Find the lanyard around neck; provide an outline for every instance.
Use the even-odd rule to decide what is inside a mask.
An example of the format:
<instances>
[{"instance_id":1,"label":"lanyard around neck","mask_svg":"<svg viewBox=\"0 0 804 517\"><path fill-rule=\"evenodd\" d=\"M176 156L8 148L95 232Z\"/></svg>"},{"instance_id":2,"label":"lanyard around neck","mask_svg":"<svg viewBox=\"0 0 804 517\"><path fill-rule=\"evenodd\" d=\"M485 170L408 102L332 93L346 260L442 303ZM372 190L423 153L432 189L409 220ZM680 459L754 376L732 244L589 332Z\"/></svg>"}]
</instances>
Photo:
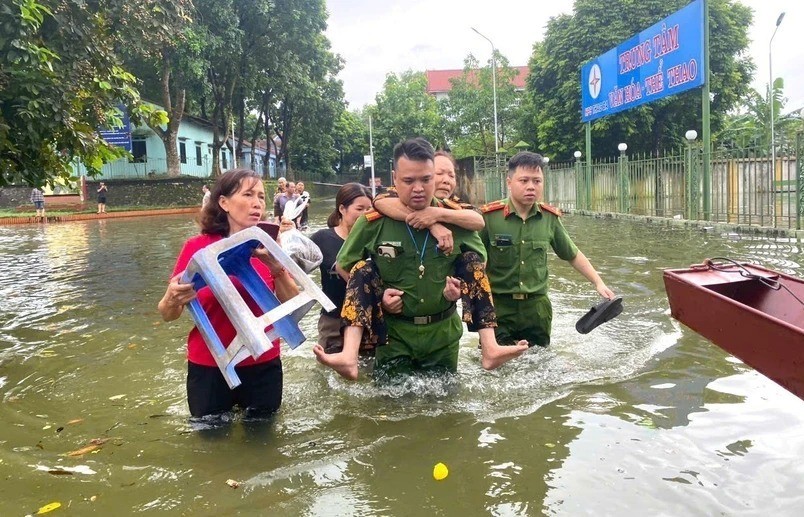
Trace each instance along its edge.
<instances>
[{"instance_id":1,"label":"lanyard around neck","mask_svg":"<svg viewBox=\"0 0 804 517\"><path fill-rule=\"evenodd\" d=\"M413 234L409 225L406 225L406 227L416 250L416 252L419 256L420 260L419 271L420 273L419 278L422 278L424 273L424 264L423 264L426 251L426 248L430 233L429 231L426 232L426 236L421 251L419 248L416 240Z\"/></svg>"}]
</instances>

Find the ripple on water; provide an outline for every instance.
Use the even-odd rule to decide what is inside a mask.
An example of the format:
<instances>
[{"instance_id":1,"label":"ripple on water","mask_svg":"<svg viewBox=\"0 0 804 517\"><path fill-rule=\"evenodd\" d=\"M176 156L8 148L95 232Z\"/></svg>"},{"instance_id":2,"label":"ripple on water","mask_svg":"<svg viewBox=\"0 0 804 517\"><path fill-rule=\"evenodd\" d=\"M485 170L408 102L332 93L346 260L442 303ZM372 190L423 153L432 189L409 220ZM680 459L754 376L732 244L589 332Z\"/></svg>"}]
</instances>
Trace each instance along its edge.
<instances>
[{"instance_id":1,"label":"ripple on water","mask_svg":"<svg viewBox=\"0 0 804 517\"><path fill-rule=\"evenodd\" d=\"M320 365L310 364L303 352L296 351L285 355L286 375L285 403L293 406L296 413L300 408L305 417L294 424L307 428L330 421L343 413L373 418L375 407L383 407L384 417L391 419L411 419L423 414L432 415L467 412L484 421L532 413L545 404L563 397L579 384L611 382L631 377L646 365L654 355L673 345L680 335L678 325L669 320L658 326L653 320L664 308L643 308L639 301L626 305L626 312L619 318L602 326L585 336L575 333L574 322L588 309L577 307L590 297L570 291L556 302L553 343L549 348L534 347L523 356L492 372L486 372L480 368L476 334L464 334L459 356L459 373L455 376L440 376L414 375L394 384L374 384L364 369L358 382L347 381ZM328 403L323 407L309 408L304 402L318 393L327 393Z\"/></svg>"},{"instance_id":2,"label":"ripple on water","mask_svg":"<svg viewBox=\"0 0 804 517\"><path fill-rule=\"evenodd\" d=\"M551 257L551 296L554 306L553 343L489 373L481 369L476 335L466 334L460 344L458 375L439 378L417 375L395 385L375 384L364 371L357 382L348 382L316 363L310 349L316 330L317 311L310 312L301 323L310 341L294 351L283 348L285 383L283 409L273 418L255 422L233 412L227 425L196 430L189 424L185 396L185 338L190 325L187 318L163 324L154 310L182 241L196 230L186 217L0 229L0 252L26 259L0 263L0 417L6 424L0 431L0 470L9 493L20 494L20 502L0 500L0 515L39 506L41 494L29 489L48 481L48 498L73 501L78 513L113 514L121 508L228 514L267 508L278 515L325 515L333 508L347 508L357 515L417 515L421 511L467 513L483 508L490 514L588 513L590 500L614 514L637 508L655 514L777 512L804 505L796 483L803 478L800 402L670 318L661 280L662 268L685 266L715 255L760 262L796 275L804 263L798 243L747 238L733 242L712 234L613 221L567 218L566 226L613 290L624 297L624 314L584 336L574 331L575 321L599 300L593 289L568 264ZM90 486L36 471L26 465L89 465L99 496L93 507L78 506ZM98 437L115 438L100 451L77 459L62 456ZM449 464L450 478L437 484L431 477L435 461ZM239 491L224 483L229 477L243 482ZM323 211L314 222L323 225Z\"/></svg>"},{"instance_id":3,"label":"ripple on water","mask_svg":"<svg viewBox=\"0 0 804 517\"><path fill-rule=\"evenodd\" d=\"M571 514L584 511L583 501L606 499L607 513L618 514L629 511L630 501L639 494L641 512L671 514L691 511L696 514L733 513L765 513L769 507L786 514L804 503L804 495L794 486L804 473L804 467L799 463L792 471L783 459L785 450L802 450L804 439L800 432L786 426L779 428L768 422L784 423L789 421L792 410L801 405L800 400L752 372L717 379L708 387L741 396L741 404L706 403L705 411L691 415L689 425L663 429L644 425L638 421L630 423L607 414L573 411L569 424L583 428L581 436L569 445L571 453L565 461L546 500L546 507ZM604 496L612 484L603 479L623 478L620 497L611 499ZM661 407L645 407L647 411L659 414ZM658 491L654 485L659 479L665 488ZM784 472L774 471L774 466L784 465Z\"/></svg>"},{"instance_id":4,"label":"ripple on water","mask_svg":"<svg viewBox=\"0 0 804 517\"><path fill-rule=\"evenodd\" d=\"M374 450L381 449L384 444L399 437L383 437L375 442L355 447L343 448L334 447L332 452L321 458L305 461L304 455L294 451L302 461L295 462L292 466L276 468L256 475L246 481L246 486L251 488L268 486L277 482L291 480L295 477L308 476L319 486L348 481L345 466L346 462L351 462L363 455L369 455ZM335 444L329 442L330 446Z\"/></svg>"}]
</instances>

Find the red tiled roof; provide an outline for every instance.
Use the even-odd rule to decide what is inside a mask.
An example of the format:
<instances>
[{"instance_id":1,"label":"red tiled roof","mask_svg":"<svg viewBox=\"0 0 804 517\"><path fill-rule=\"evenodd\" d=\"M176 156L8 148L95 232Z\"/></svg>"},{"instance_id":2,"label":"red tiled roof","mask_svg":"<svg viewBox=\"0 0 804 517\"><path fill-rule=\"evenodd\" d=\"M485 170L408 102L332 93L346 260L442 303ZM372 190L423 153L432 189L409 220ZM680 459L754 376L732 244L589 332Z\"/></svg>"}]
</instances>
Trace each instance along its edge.
<instances>
[{"instance_id":1,"label":"red tiled roof","mask_svg":"<svg viewBox=\"0 0 804 517\"><path fill-rule=\"evenodd\" d=\"M425 71L427 82L427 93L431 94L445 92L450 92L452 85L449 80L463 76L463 69L455 69L453 70L429 70ZM512 67L519 73L513 78L512 83L516 89L524 89L526 78L529 73L529 68L525 66Z\"/></svg>"}]
</instances>

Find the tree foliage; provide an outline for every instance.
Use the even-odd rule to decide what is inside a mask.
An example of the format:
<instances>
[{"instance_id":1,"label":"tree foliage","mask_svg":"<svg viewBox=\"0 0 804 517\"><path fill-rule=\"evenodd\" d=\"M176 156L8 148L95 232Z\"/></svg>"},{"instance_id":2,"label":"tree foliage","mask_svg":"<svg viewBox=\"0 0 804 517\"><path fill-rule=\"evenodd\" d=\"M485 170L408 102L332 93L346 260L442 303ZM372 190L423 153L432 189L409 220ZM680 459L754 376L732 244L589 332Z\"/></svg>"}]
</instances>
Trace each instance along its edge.
<instances>
[{"instance_id":1,"label":"tree foliage","mask_svg":"<svg viewBox=\"0 0 804 517\"><path fill-rule=\"evenodd\" d=\"M775 78L772 95L768 95L767 88L764 96L754 89L749 90L742 99L736 112L726 115L723 126L717 137L720 149L747 151L761 156L770 155L771 143L771 105L773 110L775 142L778 153L790 153L795 152L796 133L804 129L800 112L782 113L788 98L783 95L784 83L783 78Z\"/></svg>"},{"instance_id":2,"label":"tree foliage","mask_svg":"<svg viewBox=\"0 0 804 517\"><path fill-rule=\"evenodd\" d=\"M330 52L328 40L321 34L312 39L310 47L297 49L292 61L285 62L283 69L287 72L282 83L278 85L273 92L278 102L269 106L269 118L274 124L274 131L282 140L282 158L288 169L288 177L294 177L292 164L297 163L300 169L325 176L331 174L337 158L332 132L338 119L345 108L342 83L336 76L342 65L341 59Z\"/></svg>"},{"instance_id":3,"label":"tree foliage","mask_svg":"<svg viewBox=\"0 0 804 517\"><path fill-rule=\"evenodd\" d=\"M180 174L176 133L185 111L210 121L213 128L213 173L219 173L221 147L231 145L231 127L236 126L236 145L266 137L293 178L292 164L323 175L347 170L359 164L366 149L366 121L346 111L342 83L336 76L342 66L341 58L333 53L325 34L327 14L325 0L144 0L133 3L127 0L5 0L0 6L0 183L21 182L40 184L59 175L68 176L77 158L95 172L106 162L125 156L124 150L107 145L98 135L98 127L120 124L119 104L125 105L134 124L149 124L164 142L170 174ZM421 83L422 104L427 104L427 136L433 138L439 125L432 100L426 97ZM167 114L140 100L140 90L144 98L166 108ZM394 143L404 135L394 135Z\"/></svg>"},{"instance_id":4,"label":"tree foliage","mask_svg":"<svg viewBox=\"0 0 804 517\"><path fill-rule=\"evenodd\" d=\"M203 42L202 56L206 81L204 94L205 110L212 124L213 130L212 157L212 175L220 175L220 153L230 134L233 111L233 95L241 77L244 43L244 30L239 23L249 15L243 12L239 12L237 8L245 3L232 0L195 0L195 29Z\"/></svg>"},{"instance_id":5,"label":"tree foliage","mask_svg":"<svg viewBox=\"0 0 804 517\"><path fill-rule=\"evenodd\" d=\"M369 133L366 117L359 111L348 111L344 110L335 124L333 135L335 151L337 155L334 167L336 174L342 174L361 167L363 163L363 157L369 146Z\"/></svg>"},{"instance_id":6,"label":"tree foliage","mask_svg":"<svg viewBox=\"0 0 804 517\"><path fill-rule=\"evenodd\" d=\"M298 169L326 178L334 173L334 167L338 160L338 152L335 146L334 130L341 115L344 111L342 86L339 80L320 78L308 85L307 95L298 95L291 102L286 96L284 104L293 102L294 110L292 116L285 116L281 121L282 134L286 138L291 124L295 125L296 136L292 149L292 161Z\"/></svg>"},{"instance_id":7,"label":"tree foliage","mask_svg":"<svg viewBox=\"0 0 804 517\"><path fill-rule=\"evenodd\" d=\"M303 168L330 172L336 155L332 145L332 129L344 107L342 85L335 77L341 66L341 60L331 52L329 42L324 35L326 24L325 0L277 0L270 2L259 0L196 0L205 38L203 53L207 68L204 103L216 128L229 128L233 116L236 120L237 154L242 148L243 141L255 142L259 134L278 137L281 145L274 148L279 161L286 165L288 177L293 177L292 165L297 159ZM225 143L228 130L216 135L213 152ZM254 121L247 125L249 113L256 113ZM225 12L223 25L216 12Z\"/></svg>"},{"instance_id":8,"label":"tree foliage","mask_svg":"<svg viewBox=\"0 0 804 517\"><path fill-rule=\"evenodd\" d=\"M392 157L393 147L399 142L408 138L419 136L426 138L435 146L444 146L446 141L436 99L426 93L426 78L424 73L420 72L407 71L398 76L393 73L387 75L382 91L375 97L376 103L365 111L372 116L374 153L377 164Z\"/></svg>"},{"instance_id":9,"label":"tree foliage","mask_svg":"<svg viewBox=\"0 0 804 517\"><path fill-rule=\"evenodd\" d=\"M170 176L180 175L180 160L177 143L178 131L185 109L188 88L197 87L203 76L203 70L199 65L199 40L197 32L193 30L191 14L193 6L191 0L176 0L166 3L161 0L142 0L136 4L129 4L128 14L134 18L142 17L144 13L152 13L152 19L148 31L131 35L132 44L128 44L119 49L125 65L138 79L137 86L145 99L160 103L168 115L168 124L150 123L150 128L162 139L167 160L167 171Z\"/></svg>"},{"instance_id":10,"label":"tree foliage","mask_svg":"<svg viewBox=\"0 0 804 517\"><path fill-rule=\"evenodd\" d=\"M530 61L531 74L527 85L529 115L537 132L536 139L524 139L560 159L570 159L573 151L583 147L584 134L580 116L580 68L582 63L599 55L686 5L688 0L619 0L616 10L609 4L593 0L575 0L573 14L554 17L548 22L544 40L535 45ZM592 143L596 155L616 154L617 142L627 142L631 151L653 153L679 144L686 130L701 127L701 90L693 90L599 119L592 123ZM710 89L714 96L711 108L713 134L721 126L724 114L734 107L747 90L753 68L752 61L744 53L748 45L747 32L752 20L751 10L735 0L710 0Z\"/></svg>"},{"instance_id":11,"label":"tree foliage","mask_svg":"<svg viewBox=\"0 0 804 517\"><path fill-rule=\"evenodd\" d=\"M97 134L98 127L120 125L118 104L125 103L134 122L152 119L165 122L164 112L156 112L141 102L135 84L135 77L118 64L115 48L129 43L128 37L134 32L150 30L154 18L146 13L128 19L129 3L119 0L110 0L101 4L79 0L11 0L0 4L0 186L15 183L41 185L58 177L69 178L73 159L81 159L91 171L98 171L103 163L124 155L124 150L107 145ZM119 30L118 23L126 24L126 30Z\"/></svg>"},{"instance_id":12,"label":"tree foliage","mask_svg":"<svg viewBox=\"0 0 804 517\"><path fill-rule=\"evenodd\" d=\"M451 80L452 86L449 97L440 104L450 148L457 157L480 155L489 155L495 153L494 102L493 75L491 70L492 60L487 67L481 68L476 58L471 54L465 59L463 73L459 78ZM516 142L518 136L517 121L520 117L520 99L512 82L518 71L510 67L506 58L497 52L495 56L496 68L497 122L498 147L502 149Z\"/></svg>"}]
</instances>

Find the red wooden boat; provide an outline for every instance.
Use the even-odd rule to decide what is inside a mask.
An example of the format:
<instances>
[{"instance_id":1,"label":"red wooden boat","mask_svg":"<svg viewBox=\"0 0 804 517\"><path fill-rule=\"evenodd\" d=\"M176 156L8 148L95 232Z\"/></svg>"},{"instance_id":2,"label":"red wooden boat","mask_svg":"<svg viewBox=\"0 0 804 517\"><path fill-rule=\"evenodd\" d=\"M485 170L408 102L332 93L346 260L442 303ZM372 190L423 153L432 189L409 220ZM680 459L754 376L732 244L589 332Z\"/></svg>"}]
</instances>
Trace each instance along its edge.
<instances>
[{"instance_id":1,"label":"red wooden boat","mask_svg":"<svg viewBox=\"0 0 804 517\"><path fill-rule=\"evenodd\" d=\"M751 264L741 264L725 259L715 259L684 269L664 270L664 283L673 317L804 400L804 280Z\"/></svg>"}]
</instances>

